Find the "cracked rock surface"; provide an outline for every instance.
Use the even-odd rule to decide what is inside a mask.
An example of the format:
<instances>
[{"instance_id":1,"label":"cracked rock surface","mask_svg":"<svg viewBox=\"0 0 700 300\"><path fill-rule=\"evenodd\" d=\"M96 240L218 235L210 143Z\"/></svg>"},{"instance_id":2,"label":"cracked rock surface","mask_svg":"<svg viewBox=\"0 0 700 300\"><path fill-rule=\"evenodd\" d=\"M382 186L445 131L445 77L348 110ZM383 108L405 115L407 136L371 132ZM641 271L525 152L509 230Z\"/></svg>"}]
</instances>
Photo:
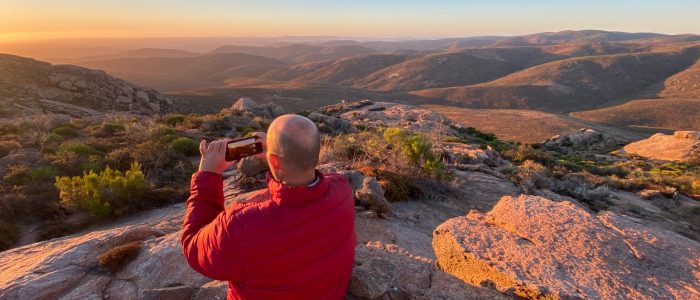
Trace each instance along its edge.
<instances>
[{"instance_id":1,"label":"cracked rock surface","mask_svg":"<svg viewBox=\"0 0 700 300\"><path fill-rule=\"evenodd\" d=\"M670 231L644 225L636 219L608 212L596 215L568 202L555 202L536 196L503 197L489 213L473 211L465 216L451 219L438 227L434 232L433 245L439 265L443 270L473 285L494 287L507 294L534 299L700 299L700 243Z\"/></svg>"}]
</instances>

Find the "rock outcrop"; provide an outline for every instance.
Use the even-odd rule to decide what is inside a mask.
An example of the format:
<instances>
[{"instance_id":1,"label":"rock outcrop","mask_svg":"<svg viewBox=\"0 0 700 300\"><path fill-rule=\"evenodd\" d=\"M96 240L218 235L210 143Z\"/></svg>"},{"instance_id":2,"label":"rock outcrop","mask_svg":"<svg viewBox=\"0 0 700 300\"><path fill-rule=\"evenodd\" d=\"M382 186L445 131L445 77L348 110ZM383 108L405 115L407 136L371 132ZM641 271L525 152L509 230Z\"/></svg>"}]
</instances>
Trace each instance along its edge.
<instances>
[{"instance_id":1,"label":"rock outcrop","mask_svg":"<svg viewBox=\"0 0 700 300\"><path fill-rule=\"evenodd\" d=\"M532 299L700 299L700 244L676 233L642 224L636 219L607 212L596 215L568 202L554 202L547 199L533 196L521 196L517 198L505 196L489 213L471 212L465 216L452 219L440 225L435 231L432 243L440 268L472 285L493 287L507 294Z\"/></svg>"},{"instance_id":2,"label":"rock outcrop","mask_svg":"<svg viewBox=\"0 0 700 300\"><path fill-rule=\"evenodd\" d=\"M417 132L432 133L438 133L452 135L457 133L450 126L449 120L442 115L438 113L412 105L408 105L384 102L375 102L363 101L361 102L349 103L344 106L337 105L322 109L335 116L337 116L350 122L355 125L390 127L395 127Z\"/></svg>"},{"instance_id":3,"label":"rock outcrop","mask_svg":"<svg viewBox=\"0 0 700 300\"><path fill-rule=\"evenodd\" d=\"M573 150L596 151L609 151L616 147L620 146L621 141L611 136L589 128L582 128L580 131L570 135L557 135L544 142L545 146L552 147L565 148Z\"/></svg>"},{"instance_id":4,"label":"rock outcrop","mask_svg":"<svg viewBox=\"0 0 700 300\"><path fill-rule=\"evenodd\" d=\"M173 101L154 90L135 86L123 80L108 75L104 72L70 65L55 65L27 58L12 55L0 54L0 118L56 113L79 117L88 116L113 111L129 111L134 113L153 114L167 111Z\"/></svg>"},{"instance_id":5,"label":"rock outcrop","mask_svg":"<svg viewBox=\"0 0 700 300\"><path fill-rule=\"evenodd\" d=\"M260 117L266 119L272 119L286 113L283 107L270 103L263 105L259 104L253 100L249 98L240 98L230 107L230 111L237 112L242 115L253 118L256 117Z\"/></svg>"},{"instance_id":6,"label":"rock outcrop","mask_svg":"<svg viewBox=\"0 0 700 300\"><path fill-rule=\"evenodd\" d=\"M312 112L307 117L318 125L320 131L328 133L335 134L350 133L358 131L351 123L343 119L326 115L316 112Z\"/></svg>"},{"instance_id":7,"label":"rock outcrop","mask_svg":"<svg viewBox=\"0 0 700 300\"><path fill-rule=\"evenodd\" d=\"M654 135L647 139L636 142L626 145L623 149L625 153L637 155L656 160L666 160L671 161L686 162L694 160L700 160L700 132L694 131L677 131L672 135L668 135L660 133Z\"/></svg>"}]
</instances>

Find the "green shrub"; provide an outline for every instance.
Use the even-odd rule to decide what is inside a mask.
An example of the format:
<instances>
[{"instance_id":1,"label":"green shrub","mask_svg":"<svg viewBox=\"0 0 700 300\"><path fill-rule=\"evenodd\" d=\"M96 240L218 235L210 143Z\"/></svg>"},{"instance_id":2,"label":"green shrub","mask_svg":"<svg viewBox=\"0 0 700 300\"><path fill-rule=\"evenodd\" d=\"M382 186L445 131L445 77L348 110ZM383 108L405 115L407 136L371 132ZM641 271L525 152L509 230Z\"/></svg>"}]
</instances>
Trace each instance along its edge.
<instances>
[{"instance_id":1,"label":"green shrub","mask_svg":"<svg viewBox=\"0 0 700 300\"><path fill-rule=\"evenodd\" d=\"M396 128L387 128L383 134L384 140L393 148L398 149L408 160L413 166L418 167L426 174L437 179L447 179L450 177L444 165L438 156L432 150L432 145L430 141L424 137L418 134L404 132L400 129Z\"/></svg>"},{"instance_id":2,"label":"green shrub","mask_svg":"<svg viewBox=\"0 0 700 300\"><path fill-rule=\"evenodd\" d=\"M62 126L64 127L59 127L52 130L52 133L60 136L67 137L75 137L79 135L77 131L73 128L69 126Z\"/></svg>"},{"instance_id":3,"label":"green shrub","mask_svg":"<svg viewBox=\"0 0 700 300\"><path fill-rule=\"evenodd\" d=\"M126 128L123 124L115 123L103 123L99 128L97 132L97 136L107 137L115 135L117 133L123 132L127 129Z\"/></svg>"},{"instance_id":4,"label":"green shrub","mask_svg":"<svg viewBox=\"0 0 700 300\"><path fill-rule=\"evenodd\" d=\"M166 118L162 121L166 124L171 126L175 126L185 121L187 117L183 115L169 115L165 117Z\"/></svg>"},{"instance_id":5,"label":"green shrub","mask_svg":"<svg viewBox=\"0 0 700 300\"><path fill-rule=\"evenodd\" d=\"M175 128L167 127L159 127L155 132L158 136L171 135L175 135L177 134L177 130L173 129Z\"/></svg>"},{"instance_id":6,"label":"green shrub","mask_svg":"<svg viewBox=\"0 0 700 300\"><path fill-rule=\"evenodd\" d=\"M174 150L175 152L180 153L187 156L194 156L199 154L199 143L190 138L186 137L180 137L170 142L170 148Z\"/></svg>"},{"instance_id":7,"label":"green shrub","mask_svg":"<svg viewBox=\"0 0 700 300\"><path fill-rule=\"evenodd\" d=\"M28 170L25 176L24 181L24 185L34 185L49 182L54 178L55 178L58 172L54 167L50 166L41 166Z\"/></svg>"},{"instance_id":8,"label":"green shrub","mask_svg":"<svg viewBox=\"0 0 700 300\"><path fill-rule=\"evenodd\" d=\"M53 145L56 145L60 143L64 140L64 136L58 134L52 133L46 136L43 142L44 146L45 147ZM44 149L47 150L49 149Z\"/></svg>"},{"instance_id":9,"label":"green shrub","mask_svg":"<svg viewBox=\"0 0 700 300\"><path fill-rule=\"evenodd\" d=\"M86 156L100 154L97 150L91 146L81 143L70 143L62 145L58 149L57 153L74 153L81 156Z\"/></svg>"},{"instance_id":10,"label":"green shrub","mask_svg":"<svg viewBox=\"0 0 700 300\"><path fill-rule=\"evenodd\" d=\"M10 153L12 151L21 148L21 146L18 142L14 141L4 141L0 142L0 158L4 157Z\"/></svg>"},{"instance_id":11,"label":"green shrub","mask_svg":"<svg viewBox=\"0 0 700 300\"><path fill-rule=\"evenodd\" d=\"M24 186L28 187L32 194L31 195L36 197L39 194L47 190L52 189L51 184L58 172L53 166L47 166L45 165L31 168L27 165L21 164L16 164L9 167L2 178L3 182L15 186L15 192L20 193L21 191L17 190L17 186Z\"/></svg>"},{"instance_id":12,"label":"green shrub","mask_svg":"<svg viewBox=\"0 0 700 300\"><path fill-rule=\"evenodd\" d=\"M166 134L161 137L159 141L164 144L169 144L175 140L179 137L177 134Z\"/></svg>"},{"instance_id":13,"label":"green shrub","mask_svg":"<svg viewBox=\"0 0 700 300\"><path fill-rule=\"evenodd\" d=\"M84 210L98 216L118 215L123 213L133 207L139 199L143 197L149 187L139 164L135 162L131 165L131 169L124 172L113 170L108 167L103 171L99 173L92 171L86 173L82 176L68 177L56 177L55 185L58 189L61 203L67 206Z\"/></svg>"}]
</instances>

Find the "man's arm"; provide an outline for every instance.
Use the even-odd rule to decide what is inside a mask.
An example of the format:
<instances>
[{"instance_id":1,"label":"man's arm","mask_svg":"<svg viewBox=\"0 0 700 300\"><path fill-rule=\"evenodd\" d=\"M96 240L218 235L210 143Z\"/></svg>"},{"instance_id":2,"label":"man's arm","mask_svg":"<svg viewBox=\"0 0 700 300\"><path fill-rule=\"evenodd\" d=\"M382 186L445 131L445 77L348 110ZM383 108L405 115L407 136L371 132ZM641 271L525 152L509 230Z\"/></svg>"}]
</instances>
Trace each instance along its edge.
<instances>
[{"instance_id":1,"label":"man's arm","mask_svg":"<svg viewBox=\"0 0 700 300\"><path fill-rule=\"evenodd\" d=\"M192 176L190 196L187 202L187 210L184 221L181 240L184 254L190 266L198 272L213 279L224 280L234 280L240 275L235 244L231 235L228 231L228 224L224 206L223 183L220 173L232 164L224 161L226 141L213 142L207 148L204 140L200 145L200 151L202 155L200 170Z\"/></svg>"}]
</instances>

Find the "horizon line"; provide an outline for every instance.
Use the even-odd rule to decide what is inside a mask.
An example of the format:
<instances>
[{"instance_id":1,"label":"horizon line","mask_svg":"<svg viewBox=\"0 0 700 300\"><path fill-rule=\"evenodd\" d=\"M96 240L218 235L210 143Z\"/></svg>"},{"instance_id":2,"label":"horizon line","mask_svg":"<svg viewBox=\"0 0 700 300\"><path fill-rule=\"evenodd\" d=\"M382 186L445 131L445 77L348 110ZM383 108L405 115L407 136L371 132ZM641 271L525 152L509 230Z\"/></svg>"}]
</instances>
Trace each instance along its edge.
<instances>
[{"instance_id":1,"label":"horizon line","mask_svg":"<svg viewBox=\"0 0 700 300\"><path fill-rule=\"evenodd\" d=\"M389 39L398 40L428 40L451 39L460 39L490 37L512 37L551 33L595 31L614 33L645 34L655 34L672 36L695 35L700 35L700 33L668 33L657 31L628 31L597 29L563 29L565 30L542 31L520 34L487 34L489 33L474 35L370 35L330 35L326 34L312 35L297 34L279 35L213 35L191 36L146 36L124 37L106 37L102 36L80 37L50 38L22 39L0 41L0 44L15 43L48 42L96 40L137 40L142 39L146 40L187 39L250 39L273 39L296 38L318 38L341 39L354 39L377 40L377 41Z\"/></svg>"}]
</instances>

